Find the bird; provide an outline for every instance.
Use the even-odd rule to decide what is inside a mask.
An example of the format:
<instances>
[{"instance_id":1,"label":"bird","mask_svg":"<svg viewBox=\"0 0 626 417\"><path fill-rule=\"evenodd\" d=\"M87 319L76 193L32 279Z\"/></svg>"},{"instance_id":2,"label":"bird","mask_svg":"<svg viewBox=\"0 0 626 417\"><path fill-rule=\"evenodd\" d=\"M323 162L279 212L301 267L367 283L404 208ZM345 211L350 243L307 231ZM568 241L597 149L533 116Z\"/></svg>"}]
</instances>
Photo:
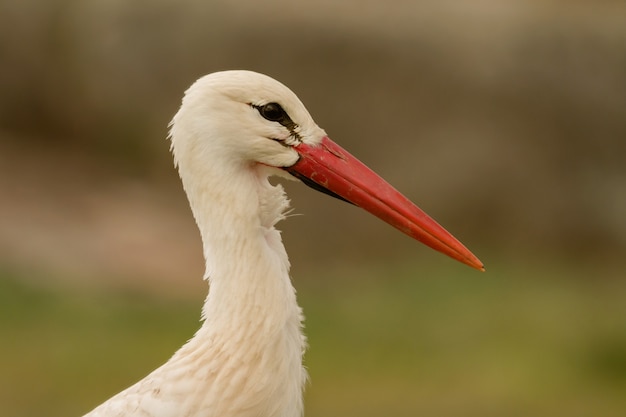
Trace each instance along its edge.
<instances>
[{"instance_id":1,"label":"bird","mask_svg":"<svg viewBox=\"0 0 626 417\"><path fill-rule=\"evenodd\" d=\"M273 176L299 180L312 188L362 208L422 243L478 270L484 270L482 262L440 225L355 157L330 139L324 130L317 125L303 104L289 88L269 76L246 70L227 70L208 74L195 81L185 92L179 109L168 126L171 152L201 236L206 267L204 277L210 287L202 309L200 328L169 360L138 382L115 395L88 413L84 417L297 417L303 414L303 390L308 377L303 362L307 341L303 331L303 318L289 274L290 264L276 223L284 219L289 211L289 201L281 184L273 184L268 179Z\"/></svg>"}]
</instances>

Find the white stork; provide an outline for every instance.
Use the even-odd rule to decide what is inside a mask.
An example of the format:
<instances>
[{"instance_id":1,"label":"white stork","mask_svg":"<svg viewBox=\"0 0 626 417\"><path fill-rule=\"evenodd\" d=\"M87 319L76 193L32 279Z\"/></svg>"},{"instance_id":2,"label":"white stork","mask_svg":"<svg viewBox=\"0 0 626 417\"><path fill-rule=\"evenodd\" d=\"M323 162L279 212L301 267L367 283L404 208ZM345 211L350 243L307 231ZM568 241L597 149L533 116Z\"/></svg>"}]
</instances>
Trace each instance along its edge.
<instances>
[{"instance_id":1,"label":"white stork","mask_svg":"<svg viewBox=\"0 0 626 417\"><path fill-rule=\"evenodd\" d=\"M483 265L474 255L444 229L372 171L328 138L293 92L272 78L251 71L224 71L203 76L187 90L179 110L171 123L170 135L172 152L202 238L209 291L202 312L203 322L196 334L163 365L135 384L111 398L86 415L92 417L298 417L303 411L302 391L307 376L302 364L306 343L302 330L303 317L289 275L289 261L275 224L284 218L288 203L282 187L268 183L268 176L296 177L311 187L361 207L419 241L472 267L483 271Z\"/></svg>"}]
</instances>

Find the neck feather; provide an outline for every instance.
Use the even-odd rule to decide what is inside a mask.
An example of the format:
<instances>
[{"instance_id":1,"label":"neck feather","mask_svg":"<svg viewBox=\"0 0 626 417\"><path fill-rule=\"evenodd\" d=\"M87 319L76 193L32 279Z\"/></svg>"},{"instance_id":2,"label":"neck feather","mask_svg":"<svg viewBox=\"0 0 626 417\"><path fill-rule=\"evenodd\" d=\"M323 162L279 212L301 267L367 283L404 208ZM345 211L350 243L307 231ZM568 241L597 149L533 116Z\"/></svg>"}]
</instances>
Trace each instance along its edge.
<instances>
[{"instance_id":1,"label":"neck feather","mask_svg":"<svg viewBox=\"0 0 626 417\"><path fill-rule=\"evenodd\" d=\"M269 416L299 416L302 408L302 388L307 376L301 364L306 341L302 333L302 316L289 275L289 263L279 232L274 226L284 215L289 203L281 186L268 183L266 168L255 165L228 174L228 180L220 180L215 176L203 175L204 183L187 183L181 169L181 174L202 238L206 263L206 275L210 288L203 309L204 323L196 335L173 359L188 357L199 357L207 366L221 368L210 390L213 396L224 398L232 395L242 407L250 407L245 398L259 406L265 401ZM231 380L217 383L222 378Z\"/></svg>"}]
</instances>

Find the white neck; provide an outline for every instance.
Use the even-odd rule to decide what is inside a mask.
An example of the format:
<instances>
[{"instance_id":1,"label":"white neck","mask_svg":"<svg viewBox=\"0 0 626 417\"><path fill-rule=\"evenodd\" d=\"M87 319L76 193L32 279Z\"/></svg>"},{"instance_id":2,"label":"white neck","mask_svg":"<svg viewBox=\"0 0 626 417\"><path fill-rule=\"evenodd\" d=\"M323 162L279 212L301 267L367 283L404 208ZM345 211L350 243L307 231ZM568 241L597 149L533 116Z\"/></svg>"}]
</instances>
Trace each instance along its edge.
<instances>
[{"instance_id":1,"label":"white neck","mask_svg":"<svg viewBox=\"0 0 626 417\"><path fill-rule=\"evenodd\" d=\"M300 416L302 406L302 386L306 378L301 362L305 341L301 331L302 316L289 275L289 263L279 232L273 225L282 218L288 203L281 186L271 186L264 168L254 165L245 168L231 171L229 179L221 188L216 184L200 185L201 189L186 189L201 233L206 261L206 274L211 288L203 309L204 324L191 342L173 359L191 354L206 355L211 366L223 368L208 379L215 381L207 398L219 398L221 403L232 405L224 399L232 397L242 410L264 410L262 403L266 403L264 416ZM229 415L230 410L224 410L214 415Z\"/></svg>"},{"instance_id":2,"label":"white neck","mask_svg":"<svg viewBox=\"0 0 626 417\"><path fill-rule=\"evenodd\" d=\"M243 417L252 416L275 417L299 417L302 413L302 391L306 376L301 359L307 342L302 334L302 317L288 273L289 265L279 232L273 225L282 218L288 202L281 187L269 184L266 169L258 165L216 173L217 166L204 165L201 175L196 171L192 177L181 165L180 174L202 237L210 289L203 308L203 323L197 334L163 366L138 383L95 410L91 416L109 416L131 403L152 417L188 416ZM106 412L96 413L108 404L112 403Z\"/></svg>"}]
</instances>

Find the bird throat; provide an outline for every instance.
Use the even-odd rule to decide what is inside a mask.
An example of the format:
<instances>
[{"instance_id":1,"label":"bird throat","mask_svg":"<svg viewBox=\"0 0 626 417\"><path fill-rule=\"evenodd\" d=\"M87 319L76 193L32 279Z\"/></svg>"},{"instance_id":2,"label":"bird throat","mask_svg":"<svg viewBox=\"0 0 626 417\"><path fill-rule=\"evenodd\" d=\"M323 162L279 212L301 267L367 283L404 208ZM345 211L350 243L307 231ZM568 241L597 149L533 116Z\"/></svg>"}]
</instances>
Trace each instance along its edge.
<instances>
[{"instance_id":1,"label":"bird throat","mask_svg":"<svg viewBox=\"0 0 626 417\"><path fill-rule=\"evenodd\" d=\"M219 394L237 396L237 403L255 410L251 403L268 401L267 406L278 410L266 415L295 416L302 414L302 390L307 377L302 362L306 341L302 331L303 318L289 275L289 262L279 231L273 226L284 217L289 204L281 185L271 185L264 175L252 177L253 184L246 194L229 195L225 190L218 195L201 195L202 201L190 201L201 232L206 262L206 277L209 282L209 292L203 308L203 323L196 335L182 350L193 349L193 355L203 359L204 365L199 364L214 374L202 377L232 391ZM229 197L246 200L228 204L224 199ZM229 207L245 207L249 210L233 210Z\"/></svg>"}]
</instances>

